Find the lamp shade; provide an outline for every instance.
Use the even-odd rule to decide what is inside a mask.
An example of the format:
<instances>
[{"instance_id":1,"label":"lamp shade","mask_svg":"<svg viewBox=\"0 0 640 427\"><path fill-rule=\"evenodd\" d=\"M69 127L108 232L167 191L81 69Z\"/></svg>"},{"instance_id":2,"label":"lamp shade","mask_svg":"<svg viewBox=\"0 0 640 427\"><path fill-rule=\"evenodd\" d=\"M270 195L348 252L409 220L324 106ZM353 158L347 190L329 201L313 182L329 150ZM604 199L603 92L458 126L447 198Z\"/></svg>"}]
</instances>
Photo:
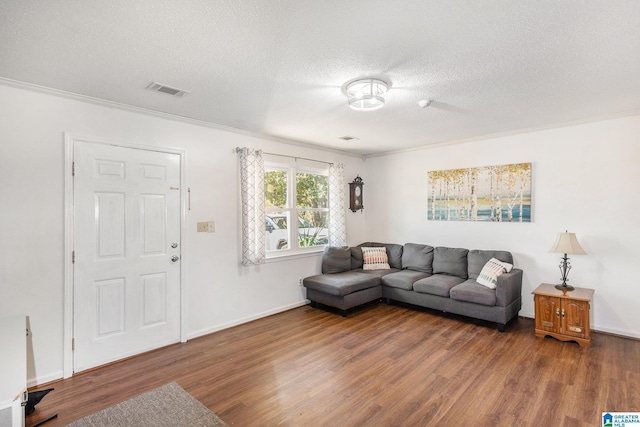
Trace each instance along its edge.
<instances>
[{"instance_id":1,"label":"lamp shade","mask_svg":"<svg viewBox=\"0 0 640 427\"><path fill-rule=\"evenodd\" d=\"M555 242L549 251L554 253L573 254L581 254L586 255L586 253L579 243L576 237L575 233L563 232L565 233L558 233L557 237Z\"/></svg>"}]
</instances>

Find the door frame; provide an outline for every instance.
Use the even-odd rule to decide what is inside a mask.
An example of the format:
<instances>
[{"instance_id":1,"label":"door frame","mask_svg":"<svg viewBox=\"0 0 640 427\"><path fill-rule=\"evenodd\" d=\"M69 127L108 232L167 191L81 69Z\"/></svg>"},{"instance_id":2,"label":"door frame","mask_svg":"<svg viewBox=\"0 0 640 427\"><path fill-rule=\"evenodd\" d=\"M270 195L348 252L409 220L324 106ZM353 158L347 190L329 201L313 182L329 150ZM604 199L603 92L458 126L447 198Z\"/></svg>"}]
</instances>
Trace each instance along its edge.
<instances>
[{"instance_id":1,"label":"door frame","mask_svg":"<svg viewBox=\"0 0 640 427\"><path fill-rule=\"evenodd\" d=\"M63 340L63 378L70 378L73 374L73 335L74 315L73 311L74 291L74 266L72 258L72 253L74 249L74 191L72 170L74 159L74 142L96 143L134 149L180 155L180 218L181 260L187 258L186 230L187 196L186 171L186 153L184 149L151 146L113 140L105 138L83 135L64 131L64 247L63 251L64 263ZM186 319L186 265L181 261L180 276L180 342L187 342Z\"/></svg>"}]
</instances>

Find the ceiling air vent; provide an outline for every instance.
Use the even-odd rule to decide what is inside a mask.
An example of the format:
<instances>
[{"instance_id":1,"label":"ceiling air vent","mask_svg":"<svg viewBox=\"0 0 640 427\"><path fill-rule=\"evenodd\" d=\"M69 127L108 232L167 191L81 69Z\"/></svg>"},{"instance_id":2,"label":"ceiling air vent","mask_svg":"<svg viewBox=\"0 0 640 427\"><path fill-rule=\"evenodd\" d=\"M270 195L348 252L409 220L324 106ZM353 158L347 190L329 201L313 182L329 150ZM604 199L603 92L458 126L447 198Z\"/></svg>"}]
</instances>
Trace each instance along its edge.
<instances>
[{"instance_id":1,"label":"ceiling air vent","mask_svg":"<svg viewBox=\"0 0 640 427\"><path fill-rule=\"evenodd\" d=\"M182 97L190 93L184 90L179 89L165 85L156 82L152 82L151 84L146 87L146 89L160 92L174 96L178 97Z\"/></svg>"},{"instance_id":2,"label":"ceiling air vent","mask_svg":"<svg viewBox=\"0 0 640 427\"><path fill-rule=\"evenodd\" d=\"M341 139L345 141L358 140L359 138L353 136L347 135L343 136L338 138Z\"/></svg>"}]
</instances>

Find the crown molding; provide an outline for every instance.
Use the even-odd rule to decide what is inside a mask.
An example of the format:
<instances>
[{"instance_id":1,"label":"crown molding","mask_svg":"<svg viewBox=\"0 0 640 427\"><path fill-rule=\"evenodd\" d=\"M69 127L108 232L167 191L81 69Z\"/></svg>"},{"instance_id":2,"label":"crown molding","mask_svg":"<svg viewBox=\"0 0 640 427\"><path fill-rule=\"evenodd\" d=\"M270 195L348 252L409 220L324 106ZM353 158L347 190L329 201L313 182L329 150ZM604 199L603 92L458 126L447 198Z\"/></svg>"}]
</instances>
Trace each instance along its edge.
<instances>
[{"instance_id":1,"label":"crown molding","mask_svg":"<svg viewBox=\"0 0 640 427\"><path fill-rule=\"evenodd\" d=\"M462 139L444 141L426 145L404 149L385 151L385 152L369 154L363 156L365 160L368 158L379 157L416 151L427 150L452 145L462 144L476 141L480 141L530 133L585 124L631 116L640 115L640 110L628 110L626 111L597 116L593 116L589 118L575 120L528 128L518 129L498 133L488 134Z\"/></svg>"},{"instance_id":2,"label":"crown molding","mask_svg":"<svg viewBox=\"0 0 640 427\"><path fill-rule=\"evenodd\" d=\"M16 80L0 77L0 84L17 88L93 104L138 113L170 120L178 121L195 125L271 141L303 148L311 149L358 158L364 161L365 155L351 153L341 150L321 146L301 141L279 137L267 134L215 123L203 120L194 119L184 116L159 111L89 96Z\"/></svg>"}]
</instances>

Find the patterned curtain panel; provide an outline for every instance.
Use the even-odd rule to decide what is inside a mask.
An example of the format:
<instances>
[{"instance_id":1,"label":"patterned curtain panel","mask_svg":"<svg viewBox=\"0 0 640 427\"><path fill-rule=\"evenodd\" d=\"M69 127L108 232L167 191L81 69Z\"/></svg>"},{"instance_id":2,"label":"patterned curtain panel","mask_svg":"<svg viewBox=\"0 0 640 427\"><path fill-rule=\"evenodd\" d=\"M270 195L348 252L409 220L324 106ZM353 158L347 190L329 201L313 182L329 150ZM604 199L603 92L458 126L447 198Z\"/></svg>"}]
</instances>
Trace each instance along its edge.
<instances>
[{"instance_id":1,"label":"patterned curtain panel","mask_svg":"<svg viewBox=\"0 0 640 427\"><path fill-rule=\"evenodd\" d=\"M260 264L265 262L266 255L265 246L265 224L264 163L261 150L251 150L245 147L239 150L240 158L241 191L242 205L242 265Z\"/></svg>"},{"instance_id":2,"label":"patterned curtain panel","mask_svg":"<svg viewBox=\"0 0 640 427\"><path fill-rule=\"evenodd\" d=\"M344 164L331 164L329 168L329 242L330 246L342 246L346 245L346 225L344 169Z\"/></svg>"}]
</instances>

